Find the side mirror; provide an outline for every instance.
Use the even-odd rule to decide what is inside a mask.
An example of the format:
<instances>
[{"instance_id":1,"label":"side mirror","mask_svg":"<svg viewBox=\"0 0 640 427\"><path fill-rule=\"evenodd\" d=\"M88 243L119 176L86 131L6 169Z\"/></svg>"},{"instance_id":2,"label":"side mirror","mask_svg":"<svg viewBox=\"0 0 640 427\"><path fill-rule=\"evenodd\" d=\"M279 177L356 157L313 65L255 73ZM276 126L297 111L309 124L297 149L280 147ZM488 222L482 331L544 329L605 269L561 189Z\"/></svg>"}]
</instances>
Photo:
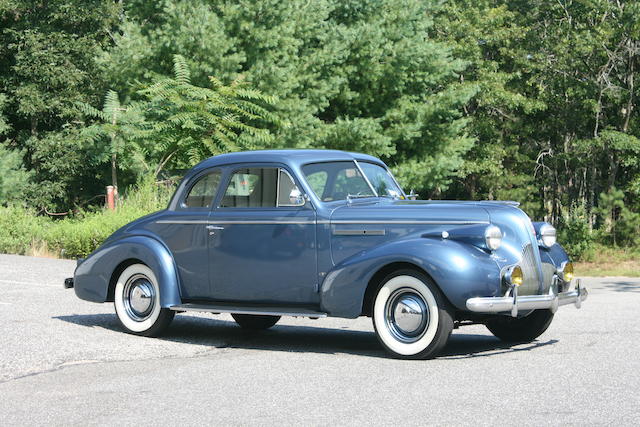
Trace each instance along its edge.
<instances>
[{"instance_id":1,"label":"side mirror","mask_svg":"<svg viewBox=\"0 0 640 427\"><path fill-rule=\"evenodd\" d=\"M289 198L290 206L303 206L306 202L305 198L301 191L297 188L293 188L289 194Z\"/></svg>"}]
</instances>

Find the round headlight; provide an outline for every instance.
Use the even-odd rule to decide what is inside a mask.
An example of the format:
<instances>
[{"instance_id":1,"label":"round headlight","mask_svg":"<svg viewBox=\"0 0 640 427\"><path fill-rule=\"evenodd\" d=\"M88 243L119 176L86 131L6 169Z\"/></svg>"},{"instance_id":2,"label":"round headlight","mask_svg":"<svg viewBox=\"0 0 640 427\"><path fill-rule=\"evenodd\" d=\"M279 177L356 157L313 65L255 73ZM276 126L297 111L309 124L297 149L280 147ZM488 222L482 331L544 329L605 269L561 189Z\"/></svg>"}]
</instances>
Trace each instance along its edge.
<instances>
[{"instance_id":1,"label":"round headlight","mask_svg":"<svg viewBox=\"0 0 640 427\"><path fill-rule=\"evenodd\" d=\"M514 266L507 274L506 280L512 285L519 286L523 284L523 274L522 270L520 266Z\"/></svg>"},{"instance_id":2,"label":"round headlight","mask_svg":"<svg viewBox=\"0 0 640 427\"><path fill-rule=\"evenodd\" d=\"M503 236L500 228L494 225L491 225L486 228L484 236L487 248L493 251L499 249L501 245Z\"/></svg>"},{"instance_id":3,"label":"round headlight","mask_svg":"<svg viewBox=\"0 0 640 427\"><path fill-rule=\"evenodd\" d=\"M540 241L542 245L548 248L552 247L556 242L556 229L552 225L548 224L544 224L540 229Z\"/></svg>"},{"instance_id":4,"label":"round headlight","mask_svg":"<svg viewBox=\"0 0 640 427\"><path fill-rule=\"evenodd\" d=\"M572 262L565 262L559 271L559 275L562 280L567 283L571 281L574 277L574 268Z\"/></svg>"}]
</instances>

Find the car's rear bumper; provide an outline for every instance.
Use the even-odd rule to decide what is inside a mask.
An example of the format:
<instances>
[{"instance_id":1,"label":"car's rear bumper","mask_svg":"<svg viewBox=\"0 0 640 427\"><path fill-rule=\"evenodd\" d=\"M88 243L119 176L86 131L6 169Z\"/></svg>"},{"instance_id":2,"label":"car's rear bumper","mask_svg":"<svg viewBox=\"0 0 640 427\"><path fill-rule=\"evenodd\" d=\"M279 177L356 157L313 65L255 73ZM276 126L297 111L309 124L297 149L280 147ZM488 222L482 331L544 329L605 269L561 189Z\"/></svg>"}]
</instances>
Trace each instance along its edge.
<instances>
[{"instance_id":1,"label":"car's rear bumper","mask_svg":"<svg viewBox=\"0 0 640 427\"><path fill-rule=\"evenodd\" d=\"M575 304L577 308L580 308L582 302L587 298L588 294L587 290L583 287L578 279L574 290L555 294L552 286L548 295L535 295L517 296L517 290L514 292L511 291L506 295L502 297L481 297L471 298L466 301L466 305L467 309L473 312L484 313L495 313L510 312L513 317L517 316L519 311L527 311L539 309L548 309L555 312L559 306L570 304Z\"/></svg>"}]
</instances>

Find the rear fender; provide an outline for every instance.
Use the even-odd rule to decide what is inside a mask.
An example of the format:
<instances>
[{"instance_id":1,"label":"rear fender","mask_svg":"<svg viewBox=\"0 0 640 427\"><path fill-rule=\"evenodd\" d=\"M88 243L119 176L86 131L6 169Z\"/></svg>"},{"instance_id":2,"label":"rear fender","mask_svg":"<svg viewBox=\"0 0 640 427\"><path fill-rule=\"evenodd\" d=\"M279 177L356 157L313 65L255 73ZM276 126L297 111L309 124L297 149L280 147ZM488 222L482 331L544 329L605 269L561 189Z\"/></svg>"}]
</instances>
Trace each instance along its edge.
<instances>
[{"instance_id":1,"label":"rear fender","mask_svg":"<svg viewBox=\"0 0 640 427\"><path fill-rule=\"evenodd\" d=\"M399 262L412 264L426 272L435 282L449 301L459 310L466 310L466 299L476 296L498 296L500 292L500 269L489 254L471 245L449 240L430 238L418 238L414 239L388 243L350 257L329 272L321 285L321 308L332 316L352 318L357 317L363 312L363 300L370 280L379 270L390 264Z\"/></svg>"},{"instance_id":2,"label":"rear fender","mask_svg":"<svg viewBox=\"0 0 640 427\"><path fill-rule=\"evenodd\" d=\"M159 283L161 299L160 304L164 308L181 303L177 270L172 256L168 249L158 240L149 236L130 236L112 242L94 252L77 267L74 276L74 287L76 295L82 299L94 302L109 302L109 287L112 276L116 268L124 262L130 260L138 260L152 269Z\"/></svg>"}]
</instances>

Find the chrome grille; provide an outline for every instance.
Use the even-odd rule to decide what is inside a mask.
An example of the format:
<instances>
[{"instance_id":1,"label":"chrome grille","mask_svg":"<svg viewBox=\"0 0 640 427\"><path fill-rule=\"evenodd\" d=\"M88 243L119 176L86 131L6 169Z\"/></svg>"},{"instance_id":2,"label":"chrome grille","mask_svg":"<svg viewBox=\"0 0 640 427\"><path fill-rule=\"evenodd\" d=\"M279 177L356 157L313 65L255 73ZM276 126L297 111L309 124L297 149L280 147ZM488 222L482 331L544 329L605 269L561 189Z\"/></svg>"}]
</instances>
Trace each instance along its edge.
<instances>
[{"instance_id":1,"label":"chrome grille","mask_svg":"<svg viewBox=\"0 0 640 427\"><path fill-rule=\"evenodd\" d=\"M543 262L541 266L543 273L543 293L548 293L549 289L553 282L556 271L556 267L552 264ZM554 290L557 292L557 289Z\"/></svg>"},{"instance_id":2,"label":"chrome grille","mask_svg":"<svg viewBox=\"0 0 640 427\"><path fill-rule=\"evenodd\" d=\"M523 248L522 260L520 265L523 273L523 284L518 288L518 293L522 295L529 295L538 294L539 290L539 278L538 271L532 245L529 243Z\"/></svg>"}]
</instances>

